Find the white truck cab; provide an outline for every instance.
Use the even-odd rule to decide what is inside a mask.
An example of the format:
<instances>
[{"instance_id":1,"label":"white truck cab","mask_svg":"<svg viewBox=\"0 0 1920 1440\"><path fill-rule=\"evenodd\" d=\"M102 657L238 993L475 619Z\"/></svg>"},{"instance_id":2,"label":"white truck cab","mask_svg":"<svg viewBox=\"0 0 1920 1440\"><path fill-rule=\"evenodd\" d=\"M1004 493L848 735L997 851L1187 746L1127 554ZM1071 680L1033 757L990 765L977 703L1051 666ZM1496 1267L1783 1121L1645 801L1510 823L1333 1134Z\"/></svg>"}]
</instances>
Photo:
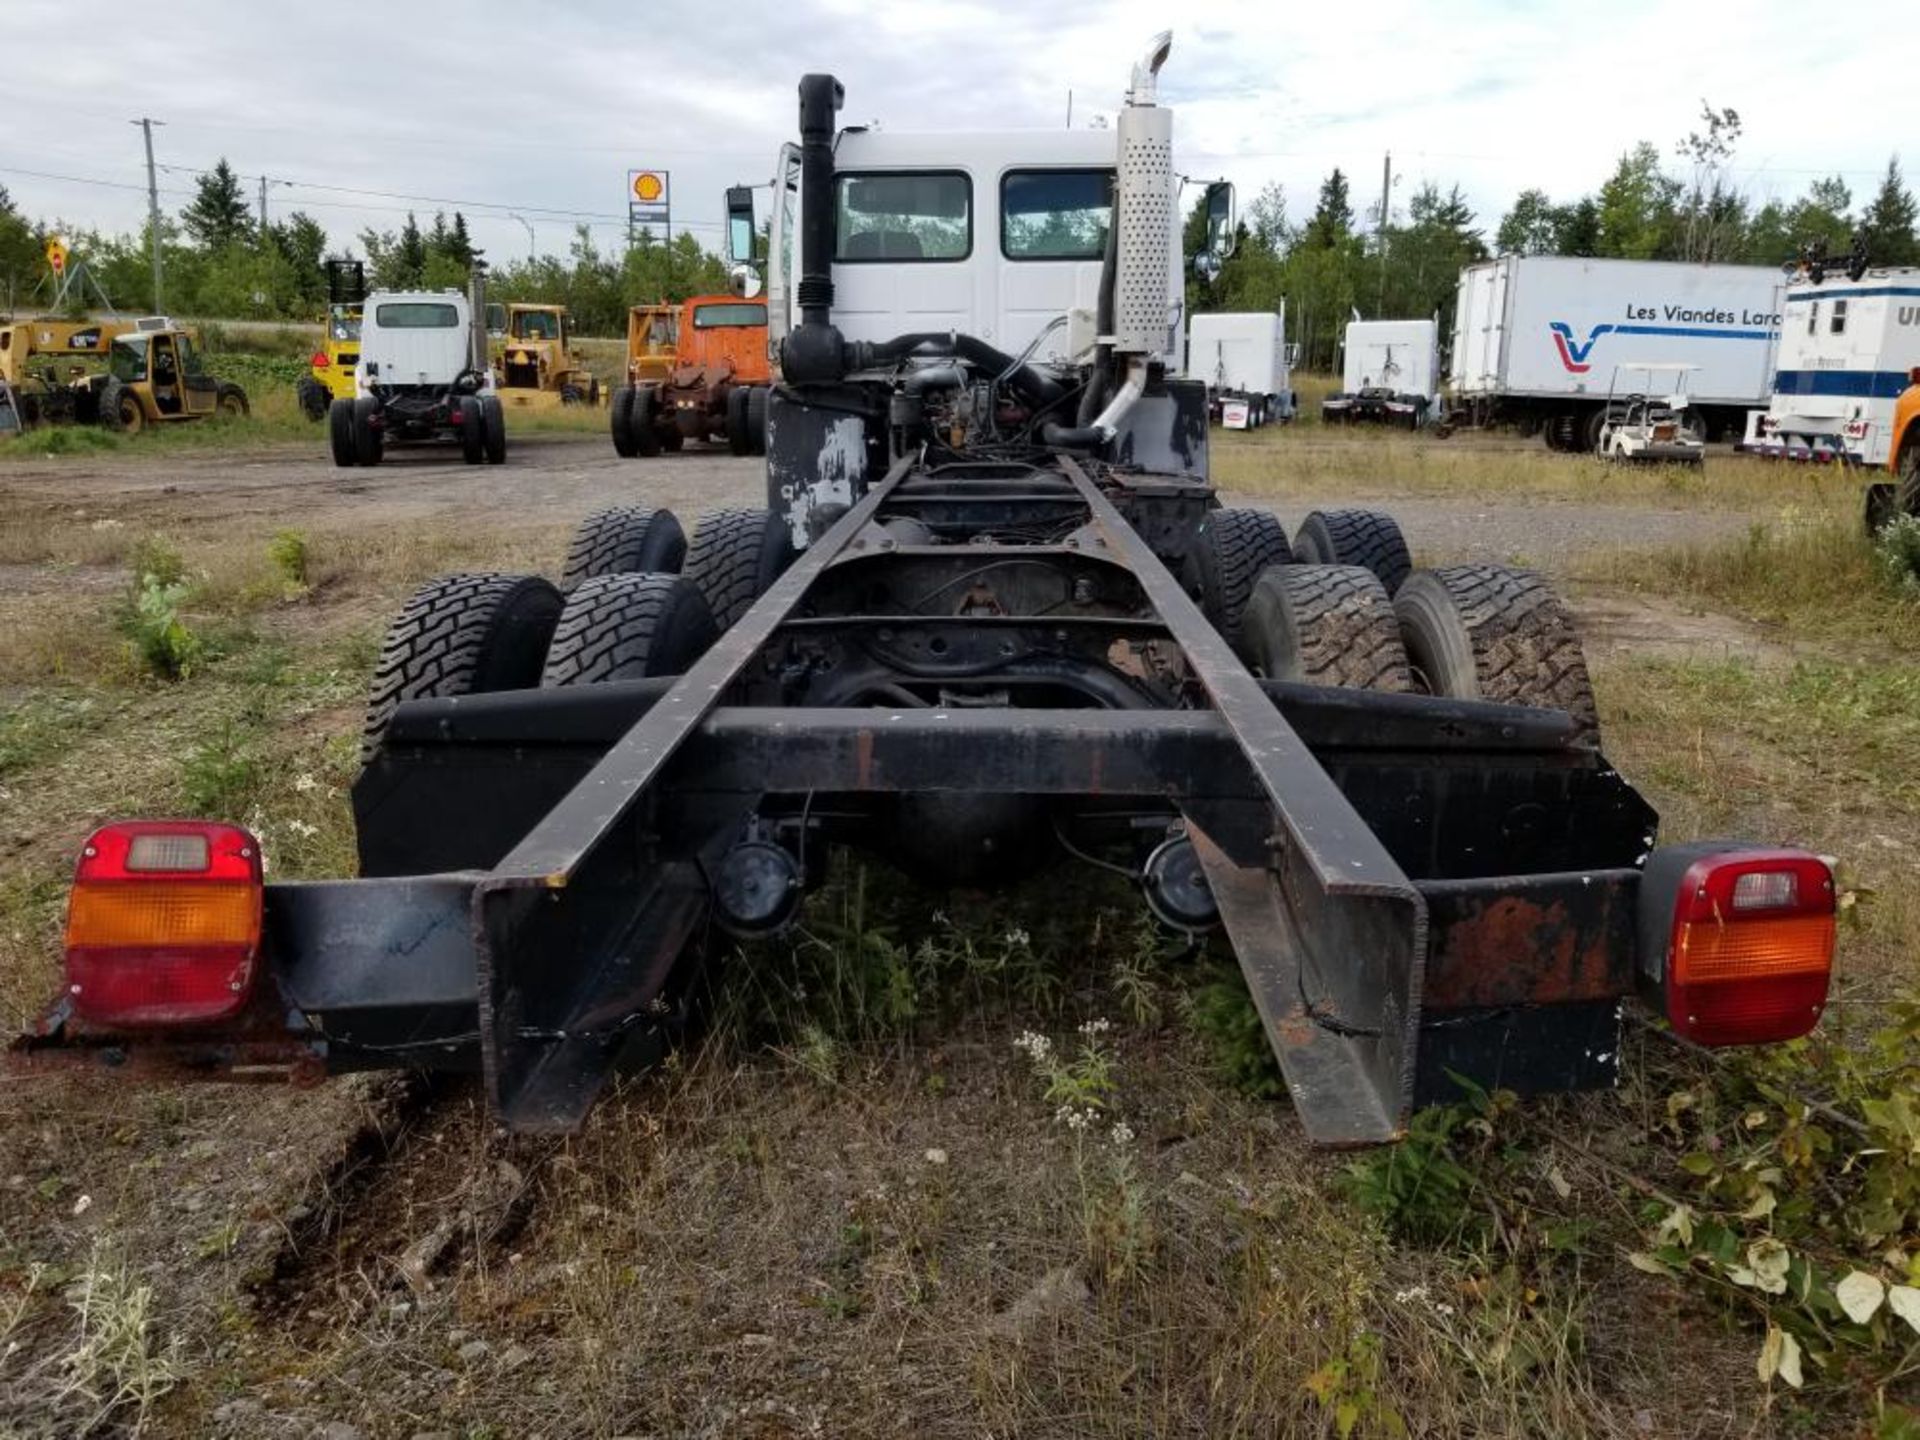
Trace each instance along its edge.
<instances>
[{"instance_id":1,"label":"white truck cab","mask_svg":"<svg viewBox=\"0 0 1920 1440\"><path fill-rule=\"evenodd\" d=\"M478 372L477 392L490 393L494 387L483 334L477 342L470 296L458 290L375 290L365 298L359 355L355 370L356 394L369 395L375 387L443 388L450 385L466 371ZM475 351L483 358L475 364Z\"/></svg>"},{"instance_id":2,"label":"white truck cab","mask_svg":"<svg viewBox=\"0 0 1920 1440\"><path fill-rule=\"evenodd\" d=\"M1035 345L1030 360L1068 364L1090 351L1115 172L1116 136L1112 130L911 133L855 128L840 130L834 150L836 221L832 272L835 320L848 340L883 340L909 332L952 330L973 335L1013 355ZM789 143L778 158L766 279L770 352L777 361L782 340L794 323L795 239L801 229L800 149ZM1176 374L1182 367L1184 342L1178 181L1163 214L1169 235L1167 349Z\"/></svg>"}]
</instances>

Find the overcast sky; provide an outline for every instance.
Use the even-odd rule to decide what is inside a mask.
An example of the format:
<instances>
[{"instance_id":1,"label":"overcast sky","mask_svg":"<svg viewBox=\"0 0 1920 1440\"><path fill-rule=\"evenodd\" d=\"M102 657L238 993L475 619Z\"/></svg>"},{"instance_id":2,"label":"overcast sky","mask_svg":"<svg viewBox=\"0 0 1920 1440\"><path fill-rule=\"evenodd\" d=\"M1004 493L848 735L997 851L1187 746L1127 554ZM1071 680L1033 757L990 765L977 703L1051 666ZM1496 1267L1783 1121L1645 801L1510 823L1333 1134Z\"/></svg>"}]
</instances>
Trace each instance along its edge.
<instances>
[{"instance_id":1,"label":"overcast sky","mask_svg":"<svg viewBox=\"0 0 1920 1440\"><path fill-rule=\"evenodd\" d=\"M1736 177L1755 199L1796 196L1815 175L1840 172L1864 199L1893 152L1920 170L1920 89L1900 78L1897 57L1855 27L1810 23L1804 4L1607 3L1285 4L1218 0L1187 6L1108 0L889 4L882 0L737 0L727 5L474 0L451 6L220 4L183 0L113 23L78 23L72 0L6 0L8 125L0 136L0 179L27 213L81 227L132 230L145 212L139 115L153 116L163 207L178 212L197 172L224 155L246 177L271 176L270 213L307 209L344 245L363 227L398 228L406 210L465 209L477 240L496 261L526 252L528 220L542 250L561 250L581 220L606 244L618 243L629 167L670 168L676 223L718 248L723 186L767 177L777 145L795 129L795 83L804 70L830 69L847 84L847 124L877 120L891 130L1049 127L1076 124L1117 106L1129 65L1158 27L1176 32L1161 91L1176 107L1176 152L1188 174L1232 177L1246 202L1270 179L1284 184L1293 220L1310 212L1321 177L1336 164L1353 176L1356 212L1377 199L1384 151L1392 150L1397 210L1422 180L1462 184L1489 236L1516 191L1534 185L1563 200L1597 186L1623 149L1645 137L1669 155L1706 98L1746 119Z\"/></svg>"}]
</instances>

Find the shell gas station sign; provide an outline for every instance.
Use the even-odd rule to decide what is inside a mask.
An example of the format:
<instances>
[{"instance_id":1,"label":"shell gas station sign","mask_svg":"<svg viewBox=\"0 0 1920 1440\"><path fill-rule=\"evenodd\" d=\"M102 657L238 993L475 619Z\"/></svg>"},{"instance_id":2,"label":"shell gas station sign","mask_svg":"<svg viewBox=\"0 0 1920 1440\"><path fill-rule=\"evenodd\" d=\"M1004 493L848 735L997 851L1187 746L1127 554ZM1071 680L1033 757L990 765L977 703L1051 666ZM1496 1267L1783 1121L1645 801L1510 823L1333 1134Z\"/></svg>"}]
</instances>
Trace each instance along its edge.
<instances>
[{"instance_id":1,"label":"shell gas station sign","mask_svg":"<svg viewBox=\"0 0 1920 1440\"><path fill-rule=\"evenodd\" d=\"M46 240L45 251L46 259L54 275L63 277L69 260L69 247L61 236L51 236Z\"/></svg>"},{"instance_id":2,"label":"shell gas station sign","mask_svg":"<svg viewBox=\"0 0 1920 1440\"><path fill-rule=\"evenodd\" d=\"M628 172L628 203L630 227L637 228L644 225L664 225L670 222L670 177L668 171L657 169L636 169Z\"/></svg>"}]
</instances>

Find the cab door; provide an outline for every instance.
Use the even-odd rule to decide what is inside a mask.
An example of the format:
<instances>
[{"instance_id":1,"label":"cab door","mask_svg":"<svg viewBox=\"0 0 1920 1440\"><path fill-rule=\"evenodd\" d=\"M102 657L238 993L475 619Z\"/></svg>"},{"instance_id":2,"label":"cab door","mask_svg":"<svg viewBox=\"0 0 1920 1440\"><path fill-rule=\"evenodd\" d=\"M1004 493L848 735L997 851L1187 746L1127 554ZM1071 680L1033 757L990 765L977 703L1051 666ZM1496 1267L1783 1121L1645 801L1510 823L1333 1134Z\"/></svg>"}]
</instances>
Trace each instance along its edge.
<instances>
[{"instance_id":1,"label":"cab door","mask_svg":"<svg viewBox=\"0 0 1920 1440\"><path fill-rule=\"evenodd\" d=\"M181 334L164 338L172 340L177 348L182 387L183 413L195 416L212 414L216 408L218 396L217 380L206 372L199 352L189 336Z\"/></svg>"},{"instance_id":2,"label":"cab door","mask_svg":"<svg viewBox=\"0 0 1920 1440\"><path fill-rule=\"evenodd\" d=\"M176 345L176 336L162 333L153 335L149 340L148 351L149 373L155 411L161 419L177 419L188 413L182 370L182 357Z\"/></svg>"}]
</instances>

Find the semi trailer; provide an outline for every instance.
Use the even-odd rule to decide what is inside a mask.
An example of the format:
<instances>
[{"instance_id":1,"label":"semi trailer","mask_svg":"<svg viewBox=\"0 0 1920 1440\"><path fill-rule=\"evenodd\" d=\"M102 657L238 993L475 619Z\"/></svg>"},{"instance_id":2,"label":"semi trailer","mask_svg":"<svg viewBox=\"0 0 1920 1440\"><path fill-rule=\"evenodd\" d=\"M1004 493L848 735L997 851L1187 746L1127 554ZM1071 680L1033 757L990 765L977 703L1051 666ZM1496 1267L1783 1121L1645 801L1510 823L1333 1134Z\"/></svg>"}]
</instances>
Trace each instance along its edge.
<instances>
[{"instance_id":1,"label":"semi trailer","mask_svg":"<svg viewBox=\"0 0 1920 1440\"><path fill-rule=\"evenodd\" d=\"M613 1070L655 1058L687 1028L704 964L796 921L835 846L952 886L1036 884L1090 858L1125 871L1160 922L1237 956L1307 1137L1334 1146L1393 1140L1415 1105L1456 1095L1456 1076L1532 1094L1611 1084L1618 1074L1623 1002L1644 995L1679 1033L1703 1044L1765 1043L1805 1033L1825 1005L1836 909L1831 870L1813 854L1731 842L1661 848L1653 809L1605 759L1577 633L1565 607L1534 573L1483 564L1415 570L1390 518L1358 509L1317 512L1300 525L1304 562L1271 511L1224 507L1209 482L1205 386L1178 375L1178 176L1157 79L1172 42L1160 35L1138 63L1099 156L1082 133L1034 134L1013 154L976 137L899 136L880 191L832 75L802 78L791 198L800 223L787 275L776 207L768 292L790 295L766 417L766 508L710 513L686 536L666 511L614 507L581 527L562 576L459 574L423 586L394 621L376 668L355 787L358 878L264 884L258 839L237 826L196 820L109 823L85 843L71 893L62 991L11 1055L18 1068L303 1080L373 1066L479 1071L495 1117L514 1131L576 1128ZM967 268L995 270L1018 233L1075 236L1071 252L1000 288L997 342L972 332ZM1044 347L1081 299L1092 307L1087 354ZM1052 186L1001 204L1013 173L1086 173L1101 183ZM1232 248L1231 197L1209 190L1209 263Z\"/></svg>"},{"instance_id":2,"label":"semi trailer","mask_svg":"<svg viewBox=\"0 0 1920 1440\"><path fill-rule=\"evenodd\" d=\"M1772 348L1780 323L1780 271L1769 267L1540 256L1510 256L1464 268L1460 277L1448 368L1449 424L1513 425L1560 451L1592 451L1598 442L1610 379L1619 362L1692 366L1690 420L1702 439L1736 439L1745 433L1747 412L1768 401Z\"/></svg>"}]
</instances>

